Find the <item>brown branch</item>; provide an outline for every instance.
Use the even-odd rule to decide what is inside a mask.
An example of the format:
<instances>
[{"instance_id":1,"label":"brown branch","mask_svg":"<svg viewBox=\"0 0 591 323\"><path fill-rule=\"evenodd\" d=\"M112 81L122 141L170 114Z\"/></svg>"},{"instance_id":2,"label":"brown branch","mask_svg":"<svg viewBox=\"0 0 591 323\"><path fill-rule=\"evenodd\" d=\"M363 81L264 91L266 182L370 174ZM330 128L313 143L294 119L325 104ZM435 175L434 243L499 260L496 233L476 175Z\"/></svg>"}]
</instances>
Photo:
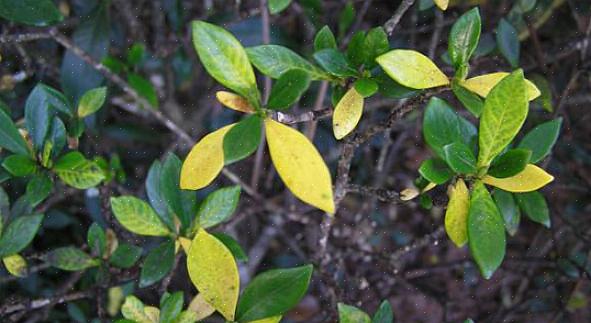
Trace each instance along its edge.
<instances>
[{"instance_id":1,"label":"brown branch","mask_svg":"<svg viewBox=\"0 0 591 323\"><path fill-rule=\"evenodd\" d=\"M346 188L346 193L356 193L361 195L370 197L374 197L383 202L394 204L398 204L406 202L400 199L399 193L396 191L383 189L372 187L363 186L355 184L348 184Z\"/></svg>"},{"instance_id":2,"label":"brown branch","mask_svg":"<svg viewBox=\"0 0 591 323\"><path fill-rule=\"evenodd\" d=\"M408 9L414 4L415 0L402 0L402 1L396 10L393 16L385 22L384 26L383 26L388 36L391 36L394 30L399 23L401 19Z\"/></svg>"}]
</instances>

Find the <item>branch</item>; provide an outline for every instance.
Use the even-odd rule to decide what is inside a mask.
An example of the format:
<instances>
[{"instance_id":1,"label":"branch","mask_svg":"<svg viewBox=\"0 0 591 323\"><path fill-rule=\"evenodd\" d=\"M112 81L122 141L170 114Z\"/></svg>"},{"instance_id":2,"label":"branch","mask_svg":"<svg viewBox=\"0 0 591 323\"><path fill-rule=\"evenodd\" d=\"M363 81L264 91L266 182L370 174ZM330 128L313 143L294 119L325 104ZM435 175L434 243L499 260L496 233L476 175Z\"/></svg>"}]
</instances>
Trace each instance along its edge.
<instances>
[{"instance_id":1,"label":"branch","mask_svg":"<svg viewBox=\"0 0 591 323\"><path fill-rule=\"evenodd\" d=\"M394 30L407 10L414 4L415 0L402 0L402 1L392 17L388 20L386 22L383 27L388 35L389 36L391 36Z\"/></svg>"},{"instance_id":2,"label":"branch","mask_svg":"<svg viewBox=\"0 0 591 323\"><path fill-rule=\"evenodd\" d=\"M309 111L299 114L291 114L280 112L273 112L271 117L279 122L286 124L293 124L305 122L313 122L322 119L326 118L332 115L332 108L324 108L326 109L313 110Z\"/></svg>"},{"instance_id":3,"label":"branch","mask_svg":"<svg viewBox=\"0 0 591 323\"><path fill-rule=\"evenodd\" d=\"M383 189L372 187L363 186L355 184L348 184L346 188L346 193L355 193L366 196L370 197L374 197L383 202L394 204L400 204L406 202L400 199L399 193L396 191Z\"/></svg>"}]
</instances>

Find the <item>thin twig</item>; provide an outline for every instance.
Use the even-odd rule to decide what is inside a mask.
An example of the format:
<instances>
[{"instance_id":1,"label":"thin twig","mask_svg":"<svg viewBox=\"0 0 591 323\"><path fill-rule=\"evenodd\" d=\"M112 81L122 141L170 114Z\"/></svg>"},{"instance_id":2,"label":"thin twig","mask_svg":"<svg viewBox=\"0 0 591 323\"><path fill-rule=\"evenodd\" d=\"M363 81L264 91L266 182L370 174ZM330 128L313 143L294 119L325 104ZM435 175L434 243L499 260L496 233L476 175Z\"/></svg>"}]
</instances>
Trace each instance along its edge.
<instances>
[{"instance_id":1,"label":"thin twig","mask_svg":"<svg viewBox=\"0 0 591 323\"><path fill-rule=\"evenodd\" d=\"M389 19L388 19L384 25L384 28L389 37L390 36L391 36L394 30L399 23L401 19L408 9L414 4L415 0L402 0L402 1L396 10L393 16Z\"/></svg>"}]
</instances>

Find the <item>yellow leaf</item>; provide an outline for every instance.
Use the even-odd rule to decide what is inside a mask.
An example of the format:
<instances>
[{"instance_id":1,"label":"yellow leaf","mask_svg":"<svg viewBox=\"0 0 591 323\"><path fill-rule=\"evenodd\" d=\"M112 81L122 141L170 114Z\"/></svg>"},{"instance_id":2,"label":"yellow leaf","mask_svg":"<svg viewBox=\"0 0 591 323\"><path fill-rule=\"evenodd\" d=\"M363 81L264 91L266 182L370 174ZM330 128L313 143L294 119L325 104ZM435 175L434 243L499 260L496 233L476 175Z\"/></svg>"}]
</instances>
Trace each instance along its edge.
<instances>
[{"instance_id":1,"label":"yellow leaf","mask_svg":"<svg viewBox=\"0 0 591 323\"><path fill-rule=\"evenodd\" d=\"M207 302L211 305L229 321L234 321L235 310L238 298L239 288L239 278L238 269L233 255L222 242L202 229L199 229L191 245L188 255L187 266L190 278L193 283L197 288Z\"/></svg>"},{"instance_id":2,"label":"yellow leaf","mask_svg":"<svg viewBox=\"0 0 591 323\"><path fill-rule=\"evenodd\" d=\"M431 190L437 186L437 184L432 182L429 182L423 189L421 192L421 193L425 193Z\"/></svg>"},{"instance_id":3,"label":"yellow leaf","mask_svg":"<svg viewBox=\"0 0 591 323\"><path fill-rule=\"evenodd\" d=\"M444 11L446 10L449 4L449 0L434 0L434 2L438 8Z\"/></svg>"},{"instance_id":4,"label":"yellow leaf","mask_svg":"<svg viewBox=\"0 0 591 323\"><path fill-rule=\"evenodd\" d=\"M506 72L497 72L474 77L466 80L461 83L462 86L475 93L482 97L486 97L488 94L497 83L510 74ZM538 97L541 93L537 87L530 81L526 79L525 81L528 100L531 101Z\"/></svg>"},{"instance_id":5,"label":"yellow leaf","mask_svg":"<svg viewBox=\"0 0 591 323\"><path fill-rule=\"evenodd\" d=\"M324 161L319 153L312 143L302 134L294 129L270 119L265 119L265 126L269 149L272 161L280 177L292 193L301 200L330 214L333 214L335 210L332 188L332 182L330 173Z\"/></svg>"},{"instance_id":6,"label":"yellow leaf","mask_svg":"<svg viewBox=\"0 0 591 323\"><path fill-rule=\"evenodd\" d=\"M125 297L124 294L122 287L118 286L114 287L112 287L108 289L108 294L107 313L112 317L116 316L119 311Z\"/></svg>"},{"instance_id":7,"label":"yellow leaf","mask_svg":"<svg viewBox=\"0 0 591 323\"><path fill-rule=\"evenodd\" d=\"M355 129L362 115L364 101L362 96L358 93L354 87L351 87L341 99L336 106L333 115L333 131L336 139L340 140Z\"/></svg>"},{"instance_id":8,"label":"yellow leaf","mask_svg":"<svg viewBox=\"0 0 591 323\"><path fill-rule=\"evenodd\" d=\"M239 112L248 113L255 113L255 110L249 102L243 97L234 93L225 91L219 91L216 93L216 97L220 103L229 108Z\"/></svg>"},{"instance_id":9,"label":"yellow leaf","mask_svg":"<svg viewBox=\"0 0 591 323\"><path fill-rule=\"evenodd\" d=\"M449 79L428 57L416 51L410 50L397 49L384 54L375 59L389 76L399 83L405 86L416 89L423 89L436 87L449 84Z\"/></svg>"},{"instance_id":10,"label":"yellow leaf","mask_svg":"<svg viewBox=\"0 0 591 323\"><path fill-rule=\"evenodd\" d=\"M193 299L189 305L187 309L194 312L197 314L196 319L198 321L202 320L207 317L211 316L215 312L215 308L206 302L202 294L197 294Z\"/></svg>"},{"instance_id":11,"label":"yellow leaf","mask_svg":"<svg viewBox=\"0 0 591 323\"><path fill-rule=\"evenodd\" d=\"M454 186L450 188L449 199L445 216L445 227L447 234L457 247L461 247L468 241L467 230L467 222L470 203L469 191L462 179L458 179Z\"/></svg>"},{"instance_id":12,"label":"yellow leaf","mask_svg":"<svg viewBox=\"0 0 591 323\"><path fill-rule=\"evenodd\" d=\"M406 188L399 193L400 195L400 199L403 201L408 201L413 199L419 196L420 192L415 188Z\"/></svg>"},{"instance_id":13,"label":"yellow leaf","mask_svg":"<svg viewBox=\"0 0 591 323\"><path fill-rule=\"evenodd\" d=\"M511 192L528 192L537 190L541 188L552 181L555 178L537 166L532 164L528 164L523 171L514 176L506 178L497 178L487 175L482 179L484 183Z\"/></svg>"},{"instance_id":14,"label":"yellow leaf","mask_svg":"<svg viewBox=\"0 0 591 323\"><path fill-rule=\"evenodd\" d=\"M27 264L25 259L21 256L17 254L7 256L2 259L4 265L9 273L14 276L21 277L25 277L27 270Z\"/></svg>"},{"instance_id":15,"label":"yellow leaf","mask_svg":"<svg viewBox=\"0 0 591 323\"><path fill-rule=\"evenodd\" d=\"M191 244L191 240L184 237L179 237L178 241L182 247L186 254L187 253L188 253L190 249Z\"/></svg>"},{"instance_id":16,"label":"yellow leaf","mask_svg":"<svg viewBox=\"0 0 591 323\"><path fill-rule=\"evenodd\" d=\"M281 315L277 315L279 316L275 316L262 319L253 321L249 321L248 323L279 323L282 317Z\"/></svg>"},{"instance_id":17,"label":"yellow leaf","mask_svg":"<svg viewBox=\"0 0 591 323\"><path fill-rule=\"evenodd\" d=\"M151 306L146 306L144 309L144 311L145 315L149 318L152 323L158 323L159 321L160 315L160 311L157 307Z\"/></svg>"},{"instance_id":18,"label":"yellow leaf","mask_svg":"<svg viewBox=\"0 0 591 323\"><path fill-rule=\"evenodd\" d=\"M230 124L207 135L203 138L191 149L182 166L180 181L180 188L187 189L196 190L204 187L211 183L217 176L224 166L223 139L225 135L235 124Z\"/></svg>"}]
</instances>

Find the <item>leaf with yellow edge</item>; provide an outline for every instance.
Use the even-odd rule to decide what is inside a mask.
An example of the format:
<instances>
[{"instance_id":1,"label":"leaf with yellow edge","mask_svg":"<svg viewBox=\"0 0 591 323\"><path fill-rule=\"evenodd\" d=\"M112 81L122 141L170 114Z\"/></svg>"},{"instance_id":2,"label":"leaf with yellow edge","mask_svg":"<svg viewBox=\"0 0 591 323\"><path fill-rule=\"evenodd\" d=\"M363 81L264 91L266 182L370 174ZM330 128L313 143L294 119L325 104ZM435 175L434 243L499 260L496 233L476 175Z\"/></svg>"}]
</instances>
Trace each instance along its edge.
<instances>
[{"instance_id":1,"label":"leaf with yellow edge","mask_svg":"<svg viewBox=\"0 0 591 323\"><path fill-rule=\"evenodd\" d=\"M238 300L239 286L239 275L237 266L231 251L219 240L202 229L199 229L192 243L188 254L187 265L189 275L192 282L203 296L206 302L213 306L227 321L234 321L236 306Z\"/></svg>"},{"instance_id":2,"label":"leaf with yellow edge","mask_svg":"<svg viewBox=\"0 0 591 323\"><path fill-rule=\"evenodd\" d=\"M449 0L434 0L435 5L441 10L444 11L446 10L449 4Z\"/></svg>"},{"instance_id":3,"label":"leaf with yellow edge","mask_svg":"<svg viewBox=\"0 0 591 323\"><path fill-rule=\"evenodd\" d=\"M462 179L458 179L456 183L450 188L449 195L449 200L445 216L445 227L447 234L457 247L461 247L468 241L467 230L467 224L470 202L469 192L466 185Z\"/></svg>"},{"instance_id":4,"label":"leaf with yellow edge","mask_svg":"<svg viewBox=\"0 0 591 323\"><path fill-rule=\"evenodd\" d=\"M486 97L495 85L501 80L510 74L506 72L497 72L474 77L461 82L461 85L467 89L477 94L482 97ZM541 93L534 83L526 79L525 84L528 100L531 101L537 98Z\"/></svg>"},{"instance_id":5,"label":"leaf with yellow edge","mask_svg":"<svg viewBox=\"0 0 591 323\"><path fill-rule=\"evenodd\" d=\"M377 62L388 75L400 84L413 89L426 89L446 85L450 83L448 77L426 56L416 51L412 50L397 49L388 52L376 58Z\"/></svg>"},{"instance_id":6,"label":"leaf with yellow edge","mask_svg":"<svg viewBox=\"0 0 591 323\"><path fill-rule=\"evenodd\" d=\"M8 256L4 257L3 256L2 260L7 271L12 275L18 277L22 277L26 276L27 268L27 264L25 259L21 256L17 254Z\"/></svg>"},{"instance_id":7,"label":"leaf with yellow edge","mask_svg":"<svg viewBox=\"0 0 591 323\"><path fill-rule=\"evenodd\" d=\"M486 184L497 187L505 191L522 193L525 192L531 192L543 187L552 181L554 177L546 172L541 168L532 164L528 164L523 171L514 176L506 178L497 178L487 175L481 180Z\"/></svg>"},{"instance_id":8,"label":"leaf with yellow edge","mask_svg":"<svg viewBox=\"0 0 591 323\"><path fill-rule=\"evenodd\" d=\"M277 315L279 316L275 316L258 320L252 321L247 322L249 323L279 323L282 317L281 315Z\"/></svg>"},{"instance_id":9,"label":"leaf with yellow edge","mask_svg":"<svg viewBox=\"0 0 591 323\"><path fill-rule=\"evenodd\" d=\"M215 312L215 308L205 301L205 299L202 294L197 294L190 303L187 309L196 313L196 320L199 321L211 315Z\"/></svg>"},{"instance_id":10,"label":"leaf with yellow edge","mask_svg":"<svg viewBox=\"0 0 591 323\"><path fill-rule=\"evenodd\" d=\"M180 178L180 185L181 189L188 189L195 190L200 189L210 184L217 176L224 166L224 160L223 141L225 134L236 124L230 124L215 131L207 135L203 138L191 149L182 166Z\"/></svg>"},{"instance_id":11,"label":"leaf with yellow edge","mask_svg":"<svg viewBox=\"0 0 591 323\"><path fill-rule=\"evenodd\" d=\"M216 97L220 103L229 108L239 112L248 113L254 113L255 109L252 106L248 101L248 100L241 96L237 94L231 92L225 91L216 91Z\"/></svg>"},{"instance_id":12,"label":"leaf with yellow edge","mask_svg":"<svg viewBox=\"0 0 591 323\"><path fill-rule=\"evenodd\" d=\"M333 131L336 139L341 139L355 129L362 115L364 102L363 98L354 87L351 87L341 99L336 106L333 115Z\"/></svg>"},{"instance_id":13,"label":"leaf with yellow edge","mask_svg":"<svg viewBox=\"0 0 591 323\"><path fill-rule=\"evenodd\" d=\"M160 320L160 311L157 307L151 306L146 306L144 309L144 311L145 315L149 318L151 322L156 323L158 323Z\"/></svg>"},{"instance_id":14,"label":"leaf with yellow edge","mask_svg":"<svg viewBox=\"0 0 591 323\"><path fill-rule=\"evenodd\" d=\"M335 208L332 189L332 182L329 170L321 156L315 147L303 134L292 128L277 122L271 119L265 119L265 126L269 149L272 161L280 177L292 193L301 200L330 214L335 213Z\"/></svg>"}]
</instances>

